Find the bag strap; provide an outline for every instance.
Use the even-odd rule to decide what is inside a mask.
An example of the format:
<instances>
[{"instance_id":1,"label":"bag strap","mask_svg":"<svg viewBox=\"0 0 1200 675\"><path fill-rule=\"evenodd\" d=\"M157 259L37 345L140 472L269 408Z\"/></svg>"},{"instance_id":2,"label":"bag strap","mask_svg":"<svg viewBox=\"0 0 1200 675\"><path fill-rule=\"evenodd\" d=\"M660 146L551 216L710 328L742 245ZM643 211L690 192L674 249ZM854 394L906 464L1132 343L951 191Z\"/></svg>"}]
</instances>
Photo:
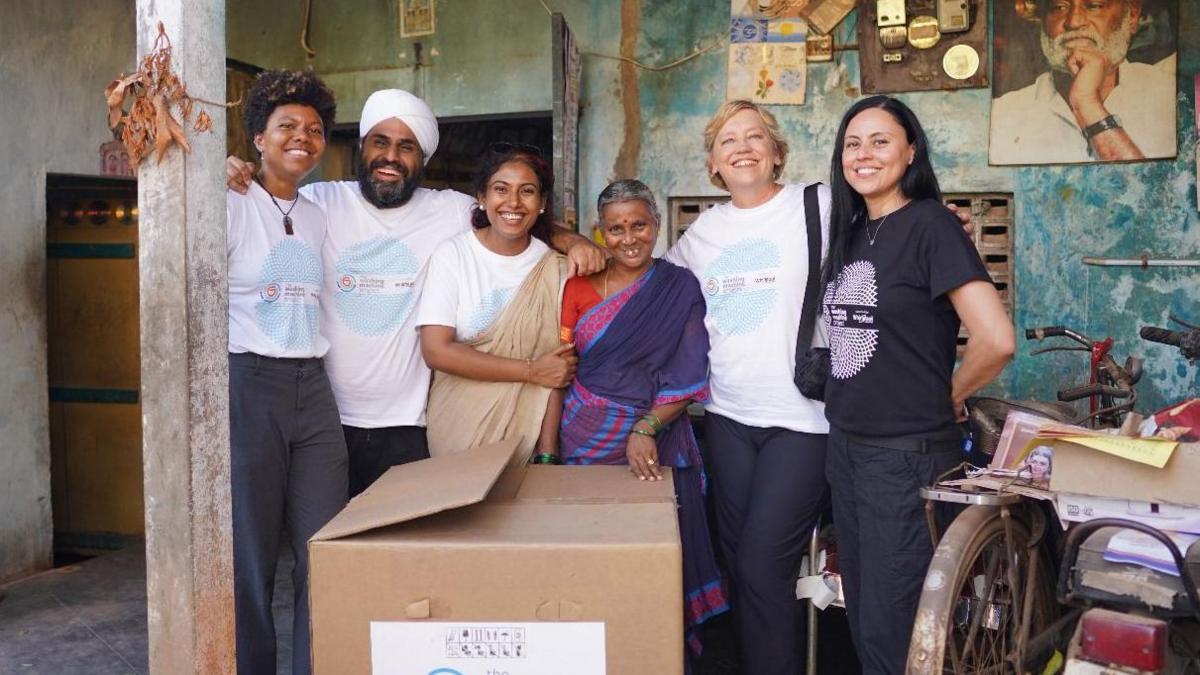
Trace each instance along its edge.
<instances>
[{"instance_id":1,"label":"bag strap","mask_svg":"<svg viewBox=\"0 0 1200 675\"><path fill-rule=\"evenodd\" d=\"M796 346L796 363L800 364L812 343L818 309L822 243L818 194L818 187L822 184L818 182L807 185L804 190L804 204L807 229L808 255L808 273Z\"/></svg>"}]
</instances>

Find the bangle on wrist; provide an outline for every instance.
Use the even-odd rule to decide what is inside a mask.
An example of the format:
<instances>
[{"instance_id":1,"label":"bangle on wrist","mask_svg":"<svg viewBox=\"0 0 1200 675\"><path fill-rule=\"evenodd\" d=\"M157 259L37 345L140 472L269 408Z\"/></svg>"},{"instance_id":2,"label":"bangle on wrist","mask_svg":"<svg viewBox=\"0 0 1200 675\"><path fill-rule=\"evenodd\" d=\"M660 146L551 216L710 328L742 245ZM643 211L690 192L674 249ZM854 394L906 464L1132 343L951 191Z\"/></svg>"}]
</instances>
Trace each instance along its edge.
<instances>
[{"instance_id":1,"label":"bangle on wrist","mask_svg":"<svg viewBox=\"0 0 1200 675\"><path fill-rule=\"evenodd\" d=\"M641 417L639 421L644 422L655 435L662 429L663 425L662 420L652 413L649 413Z\"/></svg>"},{"instance_id":2,"label":"bangle on wrist","mask_svg":"<svg viewBox=\"0 0 1200 675\"><path fill-rule=\"evenodd\" d=\"M525 381L531 383L533 382L532 359L526 357L525 361L526 367L526 376Z\"/></svg>"},{"instance_id":3,"label":"bangle on wrist","mask_svg":"<svg viewBox=\"0 0 1200 675\"><path fill-rule=\"evenodd\" d=\"M636 426L632 429L632 433L644 436L651 438L655 438L655 433L651 431L647 431L643 429L637 428Z\"/></svg>"},{"instance_id":4,"label":"bangle on wrist","mask_svg":"<svg viewBox=\"0 0 1200 675\"><path fill-rule=\"evenodd\" d=\"M536 464L560 464L560 459L557 455L549 453L538 453L532 458L531 463Z\"/></svg>"}]
</instances>

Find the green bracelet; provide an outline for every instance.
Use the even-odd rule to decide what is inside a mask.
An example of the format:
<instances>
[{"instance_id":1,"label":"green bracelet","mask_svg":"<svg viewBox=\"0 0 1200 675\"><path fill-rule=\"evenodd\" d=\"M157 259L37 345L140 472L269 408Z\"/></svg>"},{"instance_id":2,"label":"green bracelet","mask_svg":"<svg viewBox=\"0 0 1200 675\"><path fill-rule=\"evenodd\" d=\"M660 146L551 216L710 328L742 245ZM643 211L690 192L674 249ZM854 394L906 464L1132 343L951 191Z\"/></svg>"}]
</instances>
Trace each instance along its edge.
<instances>
[{"instance_id":1,"label":"green bracelet","mask_svg":"<svg viewBox=\"0 0 1200 675\"><path fill-rule=\"evenodd\" d=\"M560 464L560 458L556 455L548 453L539 453L532 458L531 463L535 464L550 465L555 465Z\"/></svg>"},{"instance_id":2,"label":"green bracelet","mask_svg":"<svg viewBox=\"0 0 1200 675\"><path fill-rule=\"evenodd\" d=\"M661 420L654 414L650 413L639 419L647 424L655 434L662 430L663 424Z\"/></svg>"}]
</instances>

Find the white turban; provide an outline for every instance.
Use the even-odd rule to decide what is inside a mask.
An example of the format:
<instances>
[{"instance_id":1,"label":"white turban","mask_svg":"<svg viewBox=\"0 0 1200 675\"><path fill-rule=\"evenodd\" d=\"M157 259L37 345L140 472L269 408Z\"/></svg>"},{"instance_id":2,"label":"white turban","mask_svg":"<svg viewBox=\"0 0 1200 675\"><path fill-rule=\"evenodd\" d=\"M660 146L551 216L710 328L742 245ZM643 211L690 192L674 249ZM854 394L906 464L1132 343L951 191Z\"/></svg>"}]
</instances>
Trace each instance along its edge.
<instances>
[{"instance_id":1,"label":"white turban","mask_svg":"<svg viewBox=\"0 0 1200 675\"><path fill-rule=\"evenodd\" d=\"M424 155L424 162L427 163L434 153L439 142L439 132L437 119L427 103L413 94L401 89L385 89L376 91L369 96L364 105L360 120L360 139L365 138L372 128L381 122L394 117L406 124L414 134Z\"/></svg>"}]
</instances>

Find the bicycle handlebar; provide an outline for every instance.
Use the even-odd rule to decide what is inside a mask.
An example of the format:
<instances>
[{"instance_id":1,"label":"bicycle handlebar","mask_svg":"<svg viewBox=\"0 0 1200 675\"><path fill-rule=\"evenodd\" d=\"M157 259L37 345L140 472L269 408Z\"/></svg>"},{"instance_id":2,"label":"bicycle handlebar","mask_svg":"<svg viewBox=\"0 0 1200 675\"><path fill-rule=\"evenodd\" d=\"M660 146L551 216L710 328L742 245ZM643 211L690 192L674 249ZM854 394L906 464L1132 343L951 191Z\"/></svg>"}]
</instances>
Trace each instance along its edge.
<instances>
[{"instance_id":1,"label":"bicycle handlebar","mask_svg":"<svg viewBox=\"0 0 1200 675\"><path fill-rule=\"evenodd\" d=\"M1114 387L1097 384L1090 384L1061 390L1057 393L1058 401L1069 402L1097 395L1108 396L1115 398L1128 398L1131 394L1131 390L1118 387Z\"/></svg>"},{"instance_id":2,"label":"bicycle handlebar","mask_svg":"<svg viewBox=\"0 0 1200 675\"><path fill-rule=\"evenodd\" d=\"M1063 326L1046 326L1048 327L1027 328L1025 331L1025 338L1028 340L1040 340L1049 337L1057 337L1067 335L1067 329Z\"/></svg>"},{"instance_id":3,"label":"bicycle handlebar","mask_svg":"<svg viewBox=\"0 0 1200 675\"><path fill-rule=\"evenodd\" d=\"M1140 337L1146 340L1177 347L1179 347L1184 332L1151 326L1143 326L1139 332Z\"/></svg>"}]
</instances>

